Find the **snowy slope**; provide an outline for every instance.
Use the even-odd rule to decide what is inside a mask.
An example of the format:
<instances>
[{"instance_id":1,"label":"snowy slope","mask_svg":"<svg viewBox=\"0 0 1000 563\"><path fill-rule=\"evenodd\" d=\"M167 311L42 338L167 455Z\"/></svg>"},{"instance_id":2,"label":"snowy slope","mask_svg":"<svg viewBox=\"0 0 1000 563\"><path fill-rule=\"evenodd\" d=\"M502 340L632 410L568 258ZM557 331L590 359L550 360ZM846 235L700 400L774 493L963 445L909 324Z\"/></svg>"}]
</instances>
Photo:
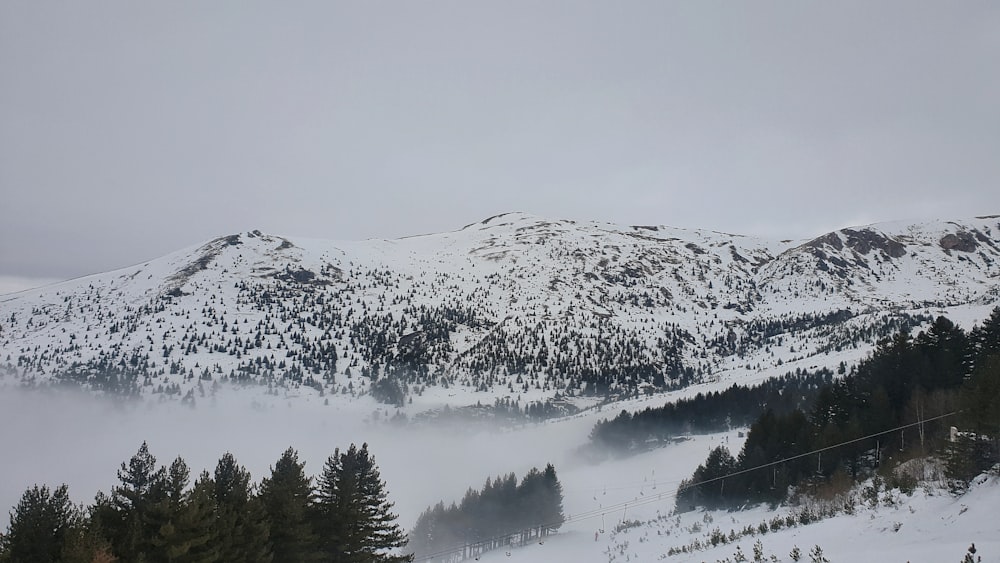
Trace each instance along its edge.
<instances>
[{"instance_id":1,"label":"snowy slope","mask_svg":"<svg viewBox=\"0 0 1000 563\"><path fill-rule=\"evenodd\" d=\"M877 339L904 326L917 326L942 313L964 325L984 318L1000 299L1000 220L996 217L914 224L889 223L836 231L810 241L771 241L707 231L556 220L515 213L493 217L452 232L398 239L354 242L299 239L250 232L227 236L132 267L0 297L0 382L42 384L56 379L110 392L137 392L147 396L196 398L208 385L237 382L347 398L369 393L373 380L390 376L409 395L404 408L414 411L508 400L517 406L568 395L581 407L607 396L618 398L706 381L741 381L794 370L853 363L866 354Z\"/></svg>"},{"instance_id":2,"label":"snowy slope","mask_svg":"<svg viewBox=\"0 0 1000 563\"><path fill-rule=\"evenodd\" d=\"M714 511L673 514L675 487L701 463L710 449L724 443L736 454L742 446L738 428L721 434L693 436L688 440L629 457L593 463L577 455L594 423L610 411L595 409L559 419L499 429L491 426L395 425L373 415L378 405L369 397L327 406L315 396L267 395L257 387L211 396L192 409L171 401L122 409L88 397L20 391L0 396L0 427L19 430L0 434L0 447L7 455L0 487L0 504L13 507L22 491L36 483L67 484L75 501L90 502L98 488L106 492L117 483L114 471L146 440L161 465L180 455L194 468L211 469L223 452L230 452L260 481L286 446L297 448L309 474L317 473L334 448L362 442L369 443L402 526L410 530L420 512L439 501L459 501L468 487L480 487L486 478L513 471L522 476L528 469L554 462L563 487L566 524L543 543L483 554L481 561L532 562L732 561L738 547L752 561L754 541L761 541L765 554L787 562L793 546L801 548L805 562L809 550L819 544L830 561L960 561L970 543L975 542L985 561L1000 561L1000 524L994 516L1000 499L1000 483L994 478L981 481L962 497L953 497L937 485L920 486L912 496L893 494L894 506L880 505L873 509L860 503L854 515L840 514L832 518L745 537L720 545L667 556L678 548L709 544L713 529L727 534L798 514L801 506L755 507L739 512ZM662 403L663 397L643 397L613 406L634 409ZM615 531L624 520L634 522L627 530Z\"/></svg>"}]
</instances>

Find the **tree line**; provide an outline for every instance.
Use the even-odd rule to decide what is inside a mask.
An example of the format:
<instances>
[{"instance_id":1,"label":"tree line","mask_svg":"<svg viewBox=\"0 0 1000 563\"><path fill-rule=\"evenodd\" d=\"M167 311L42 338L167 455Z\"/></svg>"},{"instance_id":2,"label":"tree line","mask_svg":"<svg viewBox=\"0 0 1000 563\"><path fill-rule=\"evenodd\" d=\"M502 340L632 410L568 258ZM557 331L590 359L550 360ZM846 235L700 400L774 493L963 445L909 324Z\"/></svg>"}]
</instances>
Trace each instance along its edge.
<instances>
[{"instance_id":1,"label":"tree line","mask_svg":"<svg viewBox=\"0 0 1000 563\"><path fill-rule=\"evenodd\" d=\"M715 448L690 478L680 485L677 495L677 509L686 510L698 506L718 508L784 500L792 487L808 482L816 484L863 479L876 470L889 470L895 462L932 453L946 458L947 474L956 489L961 489L975 476L1000 460L1000 307L981 325L967 333L946 318L938 317L930 327L914 337L905 330L882 342L873 353L842 378L821 388L811 408L782 414L769 408L752 424L741 452L735 457L724 447ZM951 441L950 426L967 430Z\"/></svg>"},{"instance_id":2,"label":"tree line","mask_svg":"<svg viewBox=\"0 0 1000 563\"><path fill-rule=\"evenodd\" d=\"M409 536L409 545L418 559L427 558L434 554L443 559L475 557L484 552L515 544L522 545L528 541L544 537L564 523L562 488L553 465L549 464L541 471L534 467L519 481L514 473L487 479L481 491L469 488L461 502L446 506L442 501L422 512Z\"/></svg>"},{"instance_id":3,"label":"tree line","mask_svg":"<svg viewBox=\"0 0 1000 563\"><path fill-rule=\"evenodd\" d=\"M824 369L812 373L800 371L767 380L755 386L734 385L720 392L700 393L693 397L667 403L660 407L649 407L634 414L624 410L614 418L599 421L591 431L590 440L592 444L620 455L633 453L664 444L676 436L686 434L720 432L736 427L749 426L767 407L781 414L804 408L811 404L821 389L832 381L833 373Z\"/></svg>"},{"instance_id":4,"label":"tree line","mask_svg":"<svg viewBox=\"0 0 1000 563\"><path fill-rule=\"evenodd\" d=\"M270 476L254 486L249 472L229 453L223 455L212 474L205 470L191 483L189 467L180 456L168 466L159 466L144 442L136 454L117 471L120 483L112 488L110 496L100 492L89 506L77 506L70 500L66 484L52 489L36 485L26 490L12 512L7 532L0 537L0 563L32 562L103 563L115 561L208 563L238 561L251 563L300 562L401 563L412 560L412 555L400 554L406 539L387 498L387 492L367 445L349 447L346 451L334 450L317 479L307 476L295 450L289 447L272 467Z\"/></svg>"}]
</instances>

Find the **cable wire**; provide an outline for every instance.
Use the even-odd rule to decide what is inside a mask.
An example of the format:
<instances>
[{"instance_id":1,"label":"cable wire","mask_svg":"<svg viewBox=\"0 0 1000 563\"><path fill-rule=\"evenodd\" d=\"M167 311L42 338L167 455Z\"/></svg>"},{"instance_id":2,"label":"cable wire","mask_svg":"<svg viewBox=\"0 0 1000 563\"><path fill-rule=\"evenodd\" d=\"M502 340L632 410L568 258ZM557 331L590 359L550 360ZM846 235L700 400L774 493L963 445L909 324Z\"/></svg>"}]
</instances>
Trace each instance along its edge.
<instances>
[{"instance_id":1,"label":"cable wire","mask_svg":"<svg viewBox=\"0 0 1000 563\"><path fill-rule=\"evenodd\" d=\"M962 411L953 411L948 413L925 419L914 423L906 424L858 438L852 439L777 460L709 479L687 484L678 492L694 487L714 482L820 453L826 451L873 438L897 431L955 415ZM642 506L663 500L663 492L648 498L623 502L565 517L562 522L553 522L543 523L533 526L539 528L550 528L559 526L563 524L583 521L605 515L610 512L625 511L630 507ZM463 543L431 553L422 555L414 561L426 561L462 551L474 544L470 543ZM498 541L513 536L520 532L512 532L497 535L479 540L475 544L479 544ZM667 481L656 483L665 485L673 483L682 483L683 481ZM667 493L670 498L674 498L677 493Z\"/></svg>"}]
</instances>

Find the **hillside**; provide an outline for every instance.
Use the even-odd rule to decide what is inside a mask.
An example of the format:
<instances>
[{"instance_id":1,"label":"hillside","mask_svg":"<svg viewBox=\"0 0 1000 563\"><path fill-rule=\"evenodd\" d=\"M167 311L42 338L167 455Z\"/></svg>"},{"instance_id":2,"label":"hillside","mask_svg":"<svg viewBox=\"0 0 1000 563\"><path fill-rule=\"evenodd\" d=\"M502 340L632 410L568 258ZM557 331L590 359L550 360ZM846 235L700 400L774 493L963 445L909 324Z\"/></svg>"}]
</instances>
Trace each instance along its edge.
<instances>
[{"instance_id":1,"label":"hillside","mask_svg":"<svg viewBox=\"0 0 1000 563\"><path fill-rule=\"evenodd\" d=\"M599 464L583 462L575 455L596 421L605 415L595 409L570 417L499 431L495 428L377 424L365 424L361 419L373 403L368 398L333 407L311 399L295 403L276 397L257 397L257 408L248 408L250 397L261 393L252 387L219 397L216 405L205 402L192 410L173 402L130 408L111 407L102 399L71 394L7 393L0 395L0 423L19 430L3 436L6 478L0 484L0 502L9 509L32 483L67 484L74 500L91 503L97 490L107 491L116 484L115 471L145 440L162 464L180 455L195 468L212 468L222 452L229 451L256 476L267 476L279 453L291 443L299 450L310 474L317 472L334 447L366 441L375 454L403 527L411 529L419 513L439 501L460 501L469 486L479 487L486 478L512 470L520 475L533 466L550 462L557 466L565 494L564 509L567 520L558 533L539 543L509 550L500 549L482 554L481 561L543 562L548 561L732 561L738 548L752 561L754 542L761 541L765 554L789 562L791 549L798 545L806 562L813 546L820 545L829 561L959 561L973 541L985 561L993 561L1000 550L1000 528L993 516L1000 497L1000 484L995 476L977 480L967 494L955 498L934 477L910 496L897 492L874 508L859 499L856 513L771 530L775 517L799 519L804 505L758 506L741 511L695 511L674 515L674 491L711 448L724 443L736 456L746 429L702 435L625 458L611 458ZM662 397L629 399L622 406L634 410L662 402ZM713 530L727 534L727 542L711 545ZM769 524L766 535L758 532L761 523ZM756 535L742 535L749 526Z\"/></svg>"},{"instance_id":2,"label":"hillside","mask_svg":"<svg viewBox=\"0 0 1000 563\"><path fill-rule=\"evenodd\" d=\"M417 409L499 403L540 416L563 413L590 402L682 387L697 382L753 379L803 368L851 364L868 352L878 339L904 327L915 327L942 313L961 324L981 319L1000 299L1000 217L912 224L888 223L835 231L810 241L772 241L708 231L556 220L515 213L492 217L456 231L401 239L352 242L299 239L254 231L226 236L132 267L0 297L0 363L6 384L64 383L110 393L195 399L216 384L243 383L300 393L352 396L371 393L384 402Z\"/></svg>"}]
</instances>

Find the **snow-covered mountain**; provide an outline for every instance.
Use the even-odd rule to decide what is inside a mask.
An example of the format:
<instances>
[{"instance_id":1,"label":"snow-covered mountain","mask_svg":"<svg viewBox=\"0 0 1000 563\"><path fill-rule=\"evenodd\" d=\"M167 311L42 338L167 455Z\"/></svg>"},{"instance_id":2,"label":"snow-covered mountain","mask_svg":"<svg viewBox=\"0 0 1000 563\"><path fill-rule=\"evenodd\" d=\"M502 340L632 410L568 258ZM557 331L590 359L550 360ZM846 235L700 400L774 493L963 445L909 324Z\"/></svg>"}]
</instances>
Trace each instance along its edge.
<instances>
[{"instance_id":1,"label":"snow-covered mountain","mask_svg":"<svg viewBox=\"0 0 1000 563\"><path fill-rule=\"evenodd\" d=\"M400 405L428 393L456 405L502 400L523 408L536 401L629 395L709 380L738 380L857 361L880 338L904 326L916 327L941 313L964 325L984 318L1000 300L1000 216L914 224L886 223L836 231L810 241L774 241L708 231L556 220L512 212L450 232L399 239L352 242L299 239L254 231L226 236L135 266L0 297L0 382L40 384L57 380L107 391L184 397L219 382L238 382L348 396L370 393Z\"/></svg>"}]
</instances>

